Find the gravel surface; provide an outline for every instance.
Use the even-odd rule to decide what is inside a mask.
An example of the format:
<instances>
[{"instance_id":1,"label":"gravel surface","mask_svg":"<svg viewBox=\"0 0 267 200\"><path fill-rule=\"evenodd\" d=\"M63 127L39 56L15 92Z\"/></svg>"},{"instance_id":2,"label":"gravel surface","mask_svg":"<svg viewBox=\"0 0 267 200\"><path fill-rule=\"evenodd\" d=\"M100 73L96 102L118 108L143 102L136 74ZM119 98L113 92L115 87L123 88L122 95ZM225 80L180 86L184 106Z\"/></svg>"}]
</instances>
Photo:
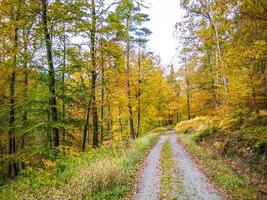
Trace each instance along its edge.
<instances>
[{"instance_id":1,"label":"gravel surface","mask_svg":"<svg viewBox=\"0 0 267 200\"><path fill-rule=\"evenodd\" d=\"M160 182L161 178L160 165L160 161L161 151L163 143L167 140L168 136L166 135L162 135L158 143L154 146L149 154L145 163L143 171L137 185L137 190L131 199L136 200L155 200L159 199Z\"/></svg>"},{"instance_id":2,"label":"gravel surface","mask_svg":"<svg viewBox=\"0 0 267 200\"><path fill-rule=\"evenodd\" d=\"M177 140L177 136L175 132L174 131L171 133L169 133L171 138L170 142L173 149L174 157L177 162L179 169L184 181L184 186L186 194L187 192L188 199L193 200L219 200L223 199L216 190L213 186L208 180L204 173L200 171L198 167L196 165L191 159L189 155Z\"/></svg>"},{"instance_id":3,"label":"gravel surface","mask_svg":"<svg viewBox=\"0 0 267 200\"><path fill-rule=\"evenodd\" d=\"M169 140L170 143L173 150L174 159L176 160L180 175L183 181L184 189L184 194L178 199L201 200L221 200L223 199L212 185L204 174L196 165L191 159L189 155L178 141L175 131L168 131L165 135L161 136L159 141L152 149L148 156L139 180L137 184L137 188L132 198L134 200L155 200L159 199L160 186L161 176L160 163L161 151L163 143Z\"/></svg>"}]
</instances>

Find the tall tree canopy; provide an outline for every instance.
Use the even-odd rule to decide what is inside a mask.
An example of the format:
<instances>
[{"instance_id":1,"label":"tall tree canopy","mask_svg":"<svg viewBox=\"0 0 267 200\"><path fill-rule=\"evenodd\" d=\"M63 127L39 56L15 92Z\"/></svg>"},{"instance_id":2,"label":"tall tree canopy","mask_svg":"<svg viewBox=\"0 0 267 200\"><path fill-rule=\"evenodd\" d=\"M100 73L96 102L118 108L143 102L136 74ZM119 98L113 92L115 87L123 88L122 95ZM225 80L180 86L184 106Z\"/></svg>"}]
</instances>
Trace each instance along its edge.
<instances>
[{"instance_id":1,"label":"tall tree canopy","mask_svg":"<svg viewBox=\"0 0 267 200\"><path fill-rule=\"evenodd\" d=\"M97 147L106 141L118 141L129 138L133 139L158 126L167 124L170 113L165 110L167 104L175 101L175 93L166 78L156 56L147 51L146 44L150 32L143 24L150 19L144 12L146 8L138 1L113 1L93 0L89 1L79 0L72 1L30 0L5 0L0 2L0 103L0 142L1 182L8 177L16 176L26 165L36 165L40 161L44 152L55 157L73 151L84 151L90 147Z\"/></svg>"}]
</instances>

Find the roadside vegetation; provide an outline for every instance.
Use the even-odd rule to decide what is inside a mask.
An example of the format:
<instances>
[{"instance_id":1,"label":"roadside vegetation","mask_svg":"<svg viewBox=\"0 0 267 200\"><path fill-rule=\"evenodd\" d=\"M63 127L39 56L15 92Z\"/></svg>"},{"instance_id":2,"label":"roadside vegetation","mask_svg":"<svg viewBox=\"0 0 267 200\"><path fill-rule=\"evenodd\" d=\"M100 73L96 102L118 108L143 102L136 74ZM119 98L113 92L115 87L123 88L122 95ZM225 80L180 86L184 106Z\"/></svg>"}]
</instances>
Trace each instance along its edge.
<instances>
[{"instance_id":1,"label":"roadside vegetation","mask_svg":"<svg viewBox=\"0 0 267 200\"><path fill-rule=\"evenodd\" d=\"M120 199L126 196L131 189L134 182L134 178L138 168L150 147L158 140L160 134L164 129L160 129L155 132L134 141L125 141L116 145L117 146L104 147L97 150L93 150L84 153L80 156L73 154L54 161L50 160L44 160L45 164L45 168L34 169L28 168L24 171L21 174L13 184L7 184L4 186L0 187L0 199L6 200L13 199L28 199L26 200L36 199Z\"/></svg>"},{"instance_id":2,"label":"roadside vegetation","mask_svg":"<svg viewBox=\"0 0 267 200\"><path fill-rule=\"evenodd\" d=\"M235 199L262 199L266 198L266 172L267 163L266 160L267 129L266 122L266 113L262 111L258 113L248 116L241 122L237 118L232 118L221 120L209 117L199 117L176 124L176 130L179 134L179 137L181 141L192 154L209 175L211 179L226 191L231 196Z\"/></svg>"},{"instance_id":3,"label":"roadside vegetation","mask_svg":"<svg viewBox=\"0 0 267 200\"><path fill-rule=\"evenodd\" d=\"M181 139L199 160L210 174L213 179L236 199L262 199L260 193L267 193L267 109L266 52L266 22L263 18L266 14L267 2L262 0L252 1L222 1L182 0L181 5L185 12L183 19L176 25L177 37L181 45L179 54L183 64L179 69L177 73L173 73L174 83L179 98L179 122L175 128L181 135ZM228 168L220 160L227 164ZM258 192L253 187L257 188Z\"/></svg>"}]
</instances>

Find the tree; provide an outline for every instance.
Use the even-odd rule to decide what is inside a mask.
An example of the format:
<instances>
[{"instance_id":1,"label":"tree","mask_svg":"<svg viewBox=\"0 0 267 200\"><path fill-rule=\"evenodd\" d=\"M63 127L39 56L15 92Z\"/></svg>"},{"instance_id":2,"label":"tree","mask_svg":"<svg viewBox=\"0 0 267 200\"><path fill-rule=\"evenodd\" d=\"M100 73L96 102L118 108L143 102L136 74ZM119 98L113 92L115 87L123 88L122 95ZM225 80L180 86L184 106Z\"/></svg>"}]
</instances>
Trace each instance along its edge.
<instances>
[{"instance_id":1,"label":"tree","mask_svg":"<svg viewBox=\"0 0 267 200\"><path fill-rule=\"evenodd\" d=\"M58 147L59 145L59 129L56 127L58 119L57 105L56 96L56 91L55 72L52 51L52 42L51 35L49 31L48 22L48 15L47 15L49 3L47 0L41 0L42 6L42 22L43 32L45 40L46 50L48 68L49 86L49 96L50 94L49 101L52 124L52 128L54 140L54 147Z\"/></svg>"},{"instance_id":2,"label":"tree","mask_svg":"<svg viewBox=\"0 0 267 200\"><path fill-rule=\"evenodd\" d=\"M138 138L139 130L137 130L137 135L135 134L134 125L134 121L132 103L131 89L130 72L130 60L131 46L132 42L136 42L141 48L141 44L146 42L145 37L150 34L149 30L141 26L142 23L149 20L146 14L141 13L141 5L140 3L127 0L123 0L118 6L116 10L116 15L118 16L117 23L121 23L124 24L124 27L120 27L120 29L124 28L124 33L120 37L125 41L126 45L126 68L125 72L126 78L126 85L128 102L129 122L130 135L131 139L135 139L136 135ZM137 128L140 129L140 113L138 111L137 124ZM141 59L139 63L140 71L141 69ZM139 59L142 57L139 54ZM140 105L138 109L140 111ZM139 94L139 99L141 94ZM137 4L135 7L135 3Z\"/></svg>"}]
</instances>

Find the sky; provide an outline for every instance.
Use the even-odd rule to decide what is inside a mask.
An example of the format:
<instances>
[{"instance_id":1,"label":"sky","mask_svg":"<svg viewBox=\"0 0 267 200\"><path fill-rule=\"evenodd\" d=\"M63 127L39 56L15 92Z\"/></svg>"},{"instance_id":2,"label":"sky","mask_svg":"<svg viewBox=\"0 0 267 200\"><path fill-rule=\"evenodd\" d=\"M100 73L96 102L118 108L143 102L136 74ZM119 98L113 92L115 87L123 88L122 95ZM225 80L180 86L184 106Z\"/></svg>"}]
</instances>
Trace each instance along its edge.
<instances>
[{"instance_id":1,"label":"sky","mask_svg":"<svg viewBox=\"0 0 267 200\"><path fill-rule=\"evenodd\" d=\"M148 47L150 50L161 57L161 63L166 66L172 63L175 63L176 48L179 42L174 37L175 24L180 20L181 20L183 12L179 4L179 0L146 0L144 4L150 6L146 11L147 14L149 14L150 21L146 23L147 28L149 28L152 32L149 38Z\"/></svg>"}]
</instances>

